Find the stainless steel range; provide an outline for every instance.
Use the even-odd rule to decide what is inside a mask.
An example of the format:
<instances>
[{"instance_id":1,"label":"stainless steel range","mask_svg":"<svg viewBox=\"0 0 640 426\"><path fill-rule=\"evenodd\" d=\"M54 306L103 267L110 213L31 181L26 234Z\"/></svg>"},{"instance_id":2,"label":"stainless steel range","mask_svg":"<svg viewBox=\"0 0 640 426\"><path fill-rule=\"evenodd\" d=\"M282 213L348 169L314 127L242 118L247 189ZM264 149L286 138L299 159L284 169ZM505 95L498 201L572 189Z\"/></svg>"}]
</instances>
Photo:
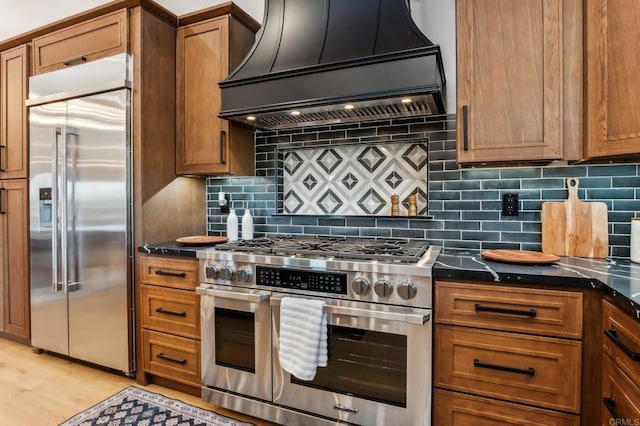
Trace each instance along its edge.
<instances>
[{"instance_id":1,"label":"stainless steel range","mask_svg":"<svg viewBox=\"0 0 640 426\"><path fill-rule=\"evenodd\" d=\"M210 403L286 425L332 424L345 423L368 425L429 425L431 416L431 324L432 292L431 268L440 248L416 241L313 237L262 238L220 245L216 249L199 251L201 284L196 291L201 297L202 356L202 398ZM291 375L279 365L280 302L286 297L323 300L328 317L328 366L318 368L314 380L304 381Z\"/></svg>"}]
</instances>

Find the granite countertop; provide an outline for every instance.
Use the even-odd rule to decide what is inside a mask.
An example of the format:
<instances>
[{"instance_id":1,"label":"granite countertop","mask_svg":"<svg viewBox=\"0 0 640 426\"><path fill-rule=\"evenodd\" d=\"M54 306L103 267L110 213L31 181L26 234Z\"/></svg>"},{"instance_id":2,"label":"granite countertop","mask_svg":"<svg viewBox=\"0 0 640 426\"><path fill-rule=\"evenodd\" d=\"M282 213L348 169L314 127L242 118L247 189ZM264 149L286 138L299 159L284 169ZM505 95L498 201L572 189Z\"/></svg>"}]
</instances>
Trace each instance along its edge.
<instances>
[{"instance_id":1,"label":"granite countertop","mask_svg":"<svg viewBox=\"0 0 640 426\"><path fill-rule=\"evenodd\" d=\"M433 268L433 276L437 279L461 279L492 282L522 283L528 285L552 285L579 289L590 288L597 289L608 295L623 309L640 320L640 264L633 263L628 259L609 258L605 259L592 259L572 257L562 257L557 263L549 265L519 265L486 260L481 257L480 251L453 249L443 249L440 254ZM148 244L138 247L138 252L147 254L186 257L195 259L197 251L210 249L215 246L199 245L185 245L173 242Z\"/></svg>"},{"instance_id":2,"label":"granite countertop","mask_svg":"<svg viewBox=\"0 0 640 426\"><path fill-rule=\"evenodd\" d=\"M592 288L600 290L612 297L616 304L640 320L640 264L636 264L627 259L608 258L604 259L592 259L572 257L561 257L559 262L548 265L521 265L492 261L483 259L479 251L450 249L443 249L433 268L434 278L479 280L481 281L519 283L531 285L554 285L578 288Z\"/></svg>"}]
</instances>

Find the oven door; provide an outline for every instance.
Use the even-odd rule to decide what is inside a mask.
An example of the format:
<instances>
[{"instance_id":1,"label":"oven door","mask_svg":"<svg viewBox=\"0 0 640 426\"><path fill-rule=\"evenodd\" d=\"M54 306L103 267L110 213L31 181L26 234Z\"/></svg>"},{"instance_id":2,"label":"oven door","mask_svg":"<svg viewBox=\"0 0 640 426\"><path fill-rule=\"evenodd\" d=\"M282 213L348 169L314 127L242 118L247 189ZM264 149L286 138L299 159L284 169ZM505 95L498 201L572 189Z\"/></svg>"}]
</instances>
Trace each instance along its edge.
<instances>
[{"instance_id":1,"label":"oven door","mask_svg":"<svg viewBox=\"0 0 640 426\"><path fill-rule=\"evenodd\" d=\"M432 331L430 318L431 310L383 305L323 298L328 316L329 361L326 367L318 368L315 378L311 381L298 380L282 369L279 362L279 337L280 303L285 294L273 293L271 299L273 327L274 402L279 404L358 425L385 425L396 424L429 425L431 416L431 347Z\"/></svg>"},{"instance_id":2,"label":"oven door","mask_svg":"<svg viewBox=\"0 0 640 426\"><path fill-rule=\"evenodd\" d=\"M203 385L271 401L271 344L269 292L213 285L201 285L196 292L201 295L201 331L202 381Z\"/></svg>"}]
</instances>

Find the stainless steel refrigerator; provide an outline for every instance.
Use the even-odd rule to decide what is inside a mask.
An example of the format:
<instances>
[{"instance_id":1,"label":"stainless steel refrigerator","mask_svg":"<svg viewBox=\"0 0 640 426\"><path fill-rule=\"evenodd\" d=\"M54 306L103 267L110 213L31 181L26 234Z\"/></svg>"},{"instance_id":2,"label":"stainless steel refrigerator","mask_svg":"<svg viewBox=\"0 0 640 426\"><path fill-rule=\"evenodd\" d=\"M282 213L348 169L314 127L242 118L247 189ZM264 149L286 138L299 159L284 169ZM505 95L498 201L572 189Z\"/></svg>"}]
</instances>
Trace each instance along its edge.
<instances>
[{"instance_id":1,"label":"stainless steel refrigerator","mask_svg":"<svg viewBox=\"0 0 640 426\"><path fill-rule=\"evenodd\" d=\"M134 369L133 340L131 138L131 57L125 54L32 77L29 81L30 203L31 342L32 346L131 374Z\"/></svg>"}]
</instances>

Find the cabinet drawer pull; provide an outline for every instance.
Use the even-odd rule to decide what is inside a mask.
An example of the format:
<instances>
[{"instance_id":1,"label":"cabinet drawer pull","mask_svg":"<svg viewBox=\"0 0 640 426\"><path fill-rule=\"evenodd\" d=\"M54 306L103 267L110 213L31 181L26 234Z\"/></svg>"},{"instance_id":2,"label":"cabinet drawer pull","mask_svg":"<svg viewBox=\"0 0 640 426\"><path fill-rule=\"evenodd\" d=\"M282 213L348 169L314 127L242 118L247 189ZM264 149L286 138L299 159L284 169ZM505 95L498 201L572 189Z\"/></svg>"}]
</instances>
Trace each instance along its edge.
<instances>
[{"instance_id":1,"label":"cabinet drawer pull","mask_svg":"<svg viewBox=\"0 0 640 426\"><path fill-rule=\"evenodd\" d=\"M478 360L479 359L474 359L474 367L477 367L491 369L508 372L526 375L531 376L535 376L535 369L531 367L524 369L512 367L498 365L494 364L484 363Z\"/></svg>"},{"instance_id":2,"label":"cabinet drawer pull","mask_svg":"<svg viewBox=\"0 0 640 426\"><path fill-rule=\"evenodd\" d=\"M617 330L610 328L604 330L604 334L617 346L634 362L640 362L640 353L634 352L628 347L623 343L620 340L617 335Z\"/></svg>"},{"instance_id":3,"label":"cabinet drawer pull","mask_svg":"<svg viewBox=\"0 0 640 426\"><path fill-rule=\"evenodd\" d=\"M479 304L475 304L475 312L486 312L499 313L513 315L526 316L531 318L536 317L537 313L535 309L523 310L495 307L484 306Z\"/></svg>"},{"instance_id":4,"label":"cabinet drawer pull","mask_svg":"<svg viewBox=\"0 0 640 426\"><path fill-rule=\"evenodd\" d=\"M226 131L220 131L220 145L219 143L220 149L220 163L225 165L226 161L225 157L226 151L226 146L225 148L226 142Z\"/></svg>"},{"instance_id":5,"label":"cabinet drawer pull","mask_svg":"<svg viewBox=\"0 0 640 426\"><path fill-rule=\"evenodd\" d=\"M6 170L2 165L2 160L3 156L2 153L2 149L6 149L6 145L2 144L0 144L0 172L5 172Z\"/></svg>"},{"instance_id":6,"label":"cabinet drawer pull","mask_svg":"<svg viewBox=\"0 0 640 426\"><path fill-rule=\"evenodd\" d=\"M178 364L184 365L188 361L185 359L181 359L175 358L162 354L164 353L159 353L155 356L160 359L161 359Z\"/></svg>"},{"instance_id":7,"label":"cabinet drawer pull","mask_svg":"<svg viewBox=\"0 0 640 426\"><path fill-rule=\"evenodd\" d=\"M157 275L175 277L180 278L184 278L186 277L186 273L183 272L179 273L172 272L160 270L156 270L155 273Z\"/></svg>"},{"instance_id":8,"label":"cabinet drawer pull","mask_svg":"<svg viewBox=\"0 0 640 426\"><path fill-rule=\"evenodd\" d=\"M156 312L159 313L176 316L183 317L187 316L186 315L186 312L179 312L167 310L161 307L155 309Z\"/></svg>"},{"instance_id":9,"label":"cabinet drawer pull","mask_svg":"<svg viewBox=\"0 0 640 426\"><path fill-rule=\"evenodd\" d=\"M603 402L605 406L610 414L614 419L618 419L620 418L617 414L615 408L616 403L614 399L607 397L603 397Z\"/></svg>"},{"instance_id":10,"label":"cabinet drawer pull","mask_svg":"<svg viewBox=\"0 0 640 426\"><path fill-rule=\"evenodd\" d=\"M4 198L5 188L0 188L0 214L6 214L6 212L4 202Z\"/></svg>"},{"instance_id":11,"label":"cabinet drawer pull","mask_svg":"<svg viewBox=\"0 0 640 426\"><path fill-rule=\"evenodd\" d=\"M63 62L64 67L65 66L68 66L72 64L82 62L84 62L88 59L84 56L80 56Z\"/></svg>"},{"instance_id":12,"label":"cabinet drawer pull","mask_svg":"<svg viewBox=\"0 0 640 426\"><path fill-rule=\"evenodd\" d=\"M463 125L463 149L464 151L468 151L469 147L468 134L468 107L469 106L465 105L462 107Z\"/></svg>"}]
</instances>

